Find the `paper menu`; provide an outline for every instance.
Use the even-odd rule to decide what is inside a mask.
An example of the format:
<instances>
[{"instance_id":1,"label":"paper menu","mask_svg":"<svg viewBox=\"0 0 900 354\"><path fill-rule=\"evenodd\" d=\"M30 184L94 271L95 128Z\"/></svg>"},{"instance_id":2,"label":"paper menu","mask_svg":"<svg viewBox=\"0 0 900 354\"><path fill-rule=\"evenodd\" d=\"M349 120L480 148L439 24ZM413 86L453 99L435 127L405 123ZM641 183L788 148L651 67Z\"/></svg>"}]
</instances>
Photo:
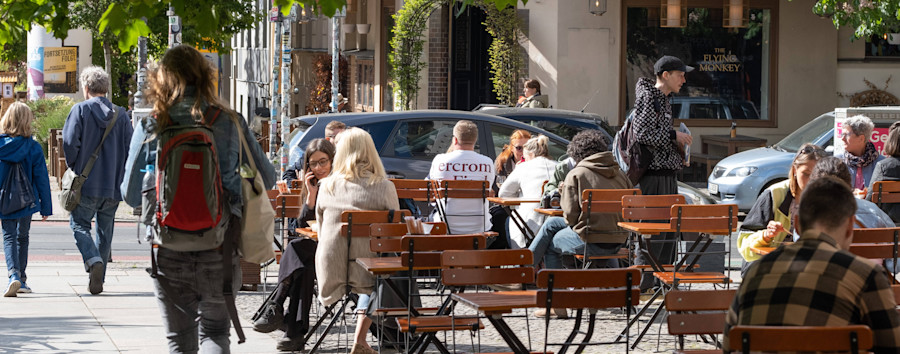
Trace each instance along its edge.
<instances>
[{"instance_id":1,"label":"paper menu","mask_svg":"<svg viewBox=\"0 0 900 354\"><path fill-rule=\"evenodd\" d=\"M685 167L690 165L690 158L691 154L690 150L691 148L690 144L685 144L684 147L685 156L684 163ZM683 122L681 122L678 131L687 134L687 135L691 135L690 131Z\"/></svg>"}]
</instances>

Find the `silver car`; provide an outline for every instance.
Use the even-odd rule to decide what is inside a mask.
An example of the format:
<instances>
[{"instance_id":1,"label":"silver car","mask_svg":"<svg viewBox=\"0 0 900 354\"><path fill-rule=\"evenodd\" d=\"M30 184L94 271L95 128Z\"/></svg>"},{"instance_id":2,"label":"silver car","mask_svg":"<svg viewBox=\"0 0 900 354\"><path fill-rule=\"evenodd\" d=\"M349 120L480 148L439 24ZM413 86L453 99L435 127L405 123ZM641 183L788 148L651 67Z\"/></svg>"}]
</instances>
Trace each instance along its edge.
<instances>
[{"instance_id":1,"label":"silver car","mask_svg":"<svg viewBox=\"0 0 900 354\"><path fill-rule=\"evenodd\" d=\"M828 112L812 120L783 139L770 147L758 148L735 154L725 158L716 165L708 179L708 189L711 196L719 198L721 203L736 203L741 211L748 211L753 205L763 190L773 184L788 178L788 174L793 157L804 143L811 142L829 151L833 150L834 118L833 112Z\"/></svg>"}]
</instances>

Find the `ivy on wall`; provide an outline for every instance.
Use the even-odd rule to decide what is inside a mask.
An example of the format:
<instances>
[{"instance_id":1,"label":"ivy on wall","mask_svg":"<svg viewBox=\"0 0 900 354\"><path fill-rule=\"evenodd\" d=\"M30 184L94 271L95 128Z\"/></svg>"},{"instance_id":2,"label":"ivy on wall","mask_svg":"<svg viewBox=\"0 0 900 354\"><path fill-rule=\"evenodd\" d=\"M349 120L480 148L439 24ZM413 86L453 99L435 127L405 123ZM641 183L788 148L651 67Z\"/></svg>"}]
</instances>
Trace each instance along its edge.
<instances>
[{"instance_id":1,"label":"ivy on wall","mask_svg":"<svg viewBox=\"0 0 900 354\"><path fill-rule=\"evenodd\" d=\"M427 21L433 11L449 2L449 0L408 0L394 16L395 24L392 30L393 37L390 41L391 50L389 54L390 74L393 84L393 89L402 110L410 110L417 98L419 89L419 74L426 64L422 59L424 44L424 34L427 28Z\"/></svg>"},{"instance_id":2,"label":"ivy on wall","mask_svg":"<svg viewBox=\"0 0 900 354\"><path fill-rule=\"evenodd\" d=\"M491 66L491 80L493 84L493 90L501 104L512 106L516 104L519 90L519 79L524 75L524 57L518 40L521 32L522 22L518 15L515 7L507 7L500 9L483 0L478 0L478 6L484 10L487 16L484 24L486 29L493 38L492 42L489 48L489 62Z\"/></svg>"}]
</instances>

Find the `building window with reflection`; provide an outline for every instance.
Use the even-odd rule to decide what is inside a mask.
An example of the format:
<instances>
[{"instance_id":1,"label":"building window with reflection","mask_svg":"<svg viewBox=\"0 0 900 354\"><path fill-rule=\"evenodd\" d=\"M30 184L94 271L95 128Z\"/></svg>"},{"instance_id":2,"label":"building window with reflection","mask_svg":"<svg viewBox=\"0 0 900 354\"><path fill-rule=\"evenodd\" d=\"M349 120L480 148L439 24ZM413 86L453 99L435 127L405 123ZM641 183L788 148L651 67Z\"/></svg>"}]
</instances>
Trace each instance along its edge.
<instances>
[{"instance_id":1,"label":"building window with reflection","mask_svg":"<svg viewBox=\"0 0 900 354\"><path fill-rule=\"evenodd\" d=\"M705 2L701 4L708 7L685 7L686 15L681 22L681 27L662 27L661 23L672 25L672 20L661 19L660 1L629 1L626 14L625 99L626 109L632 109L635 100L634 86L640 77L654 78L653 63L663 55L674 55L696 70L686 74L686 82L672 100L674 118L690 120L689 124L695 126L725 126L736 120L741 126L775 126L773 104L775 85L775 40L777 36L775 22L777 2L754 1L743 27L727 28L723 26L723 16L727 16L720 2Z\"/></svg>"}]
</instances>

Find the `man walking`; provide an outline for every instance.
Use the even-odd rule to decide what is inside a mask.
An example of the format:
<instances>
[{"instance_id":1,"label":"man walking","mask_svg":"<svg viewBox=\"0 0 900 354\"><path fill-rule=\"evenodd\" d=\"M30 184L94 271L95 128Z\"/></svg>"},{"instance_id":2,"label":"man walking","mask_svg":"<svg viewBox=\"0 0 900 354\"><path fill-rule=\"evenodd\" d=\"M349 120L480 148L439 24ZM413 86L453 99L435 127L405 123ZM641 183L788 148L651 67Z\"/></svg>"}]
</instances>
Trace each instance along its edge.
<instances>
[{"instance_id":1,"label":"man walking","mask_svg":"<svg viewBox=\"0 0 900 354\"><path fill-rule=\"evenodd\" d=\"M670 98L680 90L685 81L685 73L694 70L679 59L672 56L663 56L654 65L655 80L648 78L640 78L636 84L634 114L632 123L637 143L647 146L651 152L649 165L645 173L638 181L638 185L643 195L654 195L677 194L676 174L682 167L685 155L679 148L692 143L691 136L673 129L673 119ZM660 242L651 243L651 251L662 264L671 264L674 258L674 233L667 233L662 235ZM641 290L647 290L653 285L653 277L648 275L643 277L641 284ZM637 264L649 264L639 252L636 260Z\"/></svg>"},{"instance_id":2,"label":"man walking","mask_svg":"<svg viewBox=\"0 0 900 354\"><path fill-rule=\"evenodd\" d=\"M857 204L846 182L827 176L810 181L804 190L800 199L796 225L800 235L799 242L780 247L752 264L737 293L726 317L724 347L728 347L728 332L734 325L835 326L859 324L867 325L874 333L873 352L878 353L900 353L900 315L895 309L895 303L890 279L882 265L847 251L852 242Z\"/></svg>"},{"instance_id":3,"label":"man walking","mask_svg":"<svg viewBox=\"0 0 900 354\"><path fill-rule=\"evenodd\" d=\"M92 66L83 70L79 78L86 100L73 106L63 127L63 145L67 167L80 175L84 170L93 153L97 151L96 161L89 172L81 190L80 204L71 212L70 223L77 246L82 256L86 270L89 274L89 292L94 295L102 293L106 267L110 254L115 214L122 197L119 188L125 173L124 166L133 129L125 109L114 105L106 96L110 77L102 68ZM96 237L91 237L91 223L96 218ZM100 143L109 124L114 124L99 149Z\"/></svg>"}]
</instances>

